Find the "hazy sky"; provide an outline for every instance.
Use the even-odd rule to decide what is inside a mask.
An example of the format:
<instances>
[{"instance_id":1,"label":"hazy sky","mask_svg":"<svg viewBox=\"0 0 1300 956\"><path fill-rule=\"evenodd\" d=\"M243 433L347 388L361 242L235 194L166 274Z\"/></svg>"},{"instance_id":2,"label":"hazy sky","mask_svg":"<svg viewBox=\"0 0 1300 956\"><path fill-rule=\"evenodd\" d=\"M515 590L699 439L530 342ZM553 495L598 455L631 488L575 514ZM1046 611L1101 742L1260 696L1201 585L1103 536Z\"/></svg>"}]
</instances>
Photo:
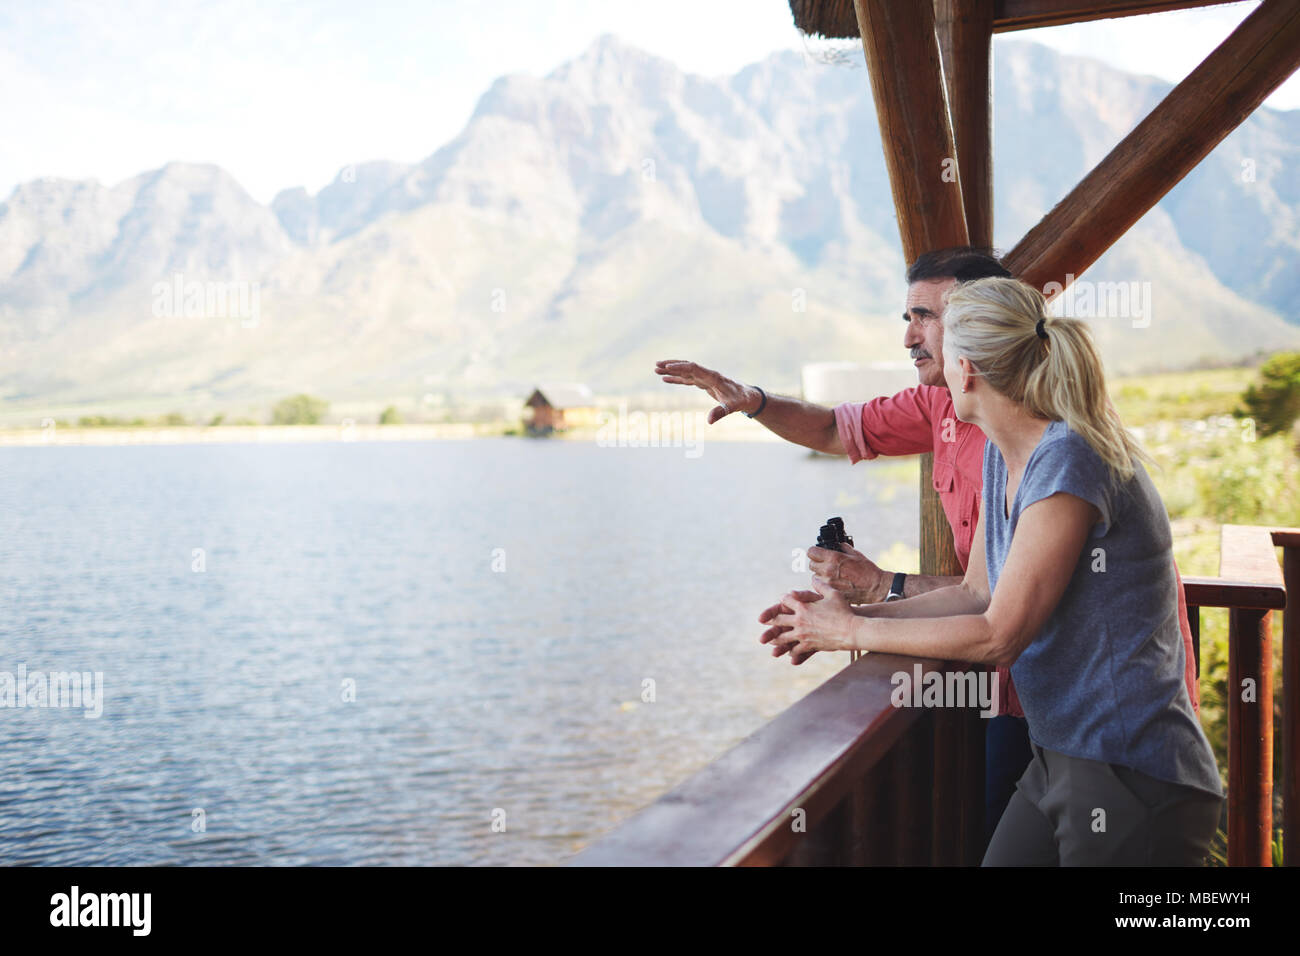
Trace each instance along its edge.
<instances>
[{"instance_id":1,"label":"hazy sky","mask_svg":"<svg viewBox=\"0 0 1300 956\"><path fill-rule=\"evenodd\" d=\"M776 50L812 47L793 27L786 0L426 0L410 3L344 0L301 3L199 0L6 0L0 11L0 109L5 147L0 152L0 197L7 196L16 183L45 176L95 178L109 185L172 160L214 162L229 171L259 200L268 201L283 187L303 185L316 192L346 164L373 159L420 161L458 133L493 78L512 71L543 75L607 31L698 74L725 75ZM1041 41L1067 52L1095 56L1121 68L1178 81L1258 4L1241 2L1213 8L1144 16L1004 35ZM1280 109L1300 108L1300 77L1293 77L1268 103Z\"/></svg>"}]
</instances>

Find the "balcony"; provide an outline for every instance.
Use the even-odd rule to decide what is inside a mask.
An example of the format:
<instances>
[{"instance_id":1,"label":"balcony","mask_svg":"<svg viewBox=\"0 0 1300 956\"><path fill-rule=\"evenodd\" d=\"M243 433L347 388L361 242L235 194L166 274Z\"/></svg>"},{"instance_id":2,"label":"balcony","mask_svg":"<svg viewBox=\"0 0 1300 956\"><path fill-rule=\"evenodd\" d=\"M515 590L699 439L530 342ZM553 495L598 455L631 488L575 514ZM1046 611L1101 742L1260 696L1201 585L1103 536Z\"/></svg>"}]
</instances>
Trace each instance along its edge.
<instances>
[{"instance_id":1,"label":"balcony","mask_svg":"<svg viewBox=\"0 0 1300 956\"><path fill-rule=\"evenodd\" d=\"M879 654L863 656L703 769L576 855L571 866L889 865L975 866L982 856L984 727L976 709L899 708L891 705L892 674L919 664L923 672L966 669L966 664ZM1273 740L1272 610L1285 608L1287 590L1300 588L1300 530L1231 525L1222 528L1219 578L1184 578L1199 673L1201 608L1227 608L1229 616L1227 863L1232 866L1271 866L1274 803ZM1286 614L1283 631L1282 800L1285 862L1296 866L1300 828L1300 754L1296 733L1300 688L1299 619ZM1274 548L1284 550L1280 568ZM1239 690L1251 686L1253 698Z\"/></svg>"}]
</instances>

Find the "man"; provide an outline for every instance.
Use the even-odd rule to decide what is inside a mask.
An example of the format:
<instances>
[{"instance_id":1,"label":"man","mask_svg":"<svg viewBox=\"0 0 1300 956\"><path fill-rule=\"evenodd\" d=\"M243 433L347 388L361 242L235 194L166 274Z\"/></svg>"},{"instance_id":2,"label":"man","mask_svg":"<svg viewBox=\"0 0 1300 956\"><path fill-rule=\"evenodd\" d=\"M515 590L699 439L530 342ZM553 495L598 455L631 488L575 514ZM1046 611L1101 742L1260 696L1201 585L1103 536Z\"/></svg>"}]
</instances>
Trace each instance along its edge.
<instances>
[{"instance_id":1,"label":"man","mask_svg":"<svg viewBox=\"0 0 1300 956\"><path fill-rule=\"evenodd\" d=\"M994 276L1011 276L989 249L961 247L922 254L908 269L904 344L916 366L920 385L864 403L848 403L832 408L766 393L758 387L741 384L690 361L659 361L655 370L666 383L698 386L719 403L707 416L710 424L736 411L744 412L784 439L826 454L847 455L851 463L881 455L896 456L934 452L932 479L949 522L959 563L965 569L979 515L985 435L975 426L957 419L943 373L943 298L956 282ZM1007 667L999 667L999 712L986 727L986 843L1032 756L1025 720ZM814 547L807 552L815 576L845 593L851 603L876 603L896 594L907 597L961 582L960 576L896 575L849 547L842 553ZM1194 709L1199 707L1189 623L1180 578L1178 603L1186 660L1185 675ZM765 623L786 610L777 605L764 611L759 620ZM809 655L791 656L796 665Z\"/></svg>"}]
</instances>

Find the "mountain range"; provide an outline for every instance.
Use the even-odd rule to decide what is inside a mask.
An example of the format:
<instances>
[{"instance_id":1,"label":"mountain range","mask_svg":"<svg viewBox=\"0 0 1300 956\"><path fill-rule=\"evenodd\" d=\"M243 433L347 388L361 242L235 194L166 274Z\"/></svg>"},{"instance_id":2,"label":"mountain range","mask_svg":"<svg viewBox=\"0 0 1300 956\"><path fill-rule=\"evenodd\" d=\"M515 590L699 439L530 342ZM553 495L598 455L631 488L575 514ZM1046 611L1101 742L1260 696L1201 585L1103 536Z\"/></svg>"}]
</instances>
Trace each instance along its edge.
<instances>
[{"instance_id":1,"label":"mountain range","mask_svg":"<svg viewBox=\"0 0 1300 956\"><path fill-rule=\"evenodd\" d=\"M307 390L333 400L417 402L426 394L523 397L539 381L581 381L606 394L652 391L654 359L690 357L748 380L795 384L803 362L901 360L904 267L869 84L860 55L830 64L785 50L722 78L692 75L609 34L544 77L503 75L483 94L463 131L418 164L381 161L351 164L317 194L291 187L262 205L217 166L176 162L116 184L46 178L17 186L0 209L0 406L5 410L160 403L213 409ZM1150 282L1150 326L1099 317L1093 324L1113 372L1168 368L1300 346L1300 177L1300 111L1258 110L1086 273L1088 280ZM1024 41L998 40L994 53L995 239L1007 250L1169 91L1170 84Z\"/></svg>"}]
</instances>

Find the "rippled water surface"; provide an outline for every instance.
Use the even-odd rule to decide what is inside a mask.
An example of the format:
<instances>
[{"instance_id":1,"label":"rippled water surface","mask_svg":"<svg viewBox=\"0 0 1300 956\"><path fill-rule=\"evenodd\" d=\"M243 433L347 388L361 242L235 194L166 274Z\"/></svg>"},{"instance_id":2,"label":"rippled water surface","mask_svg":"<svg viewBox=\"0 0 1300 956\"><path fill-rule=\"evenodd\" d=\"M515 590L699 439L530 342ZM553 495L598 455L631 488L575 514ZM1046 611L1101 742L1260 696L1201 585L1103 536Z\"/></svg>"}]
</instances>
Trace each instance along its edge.
<instances>
[{"instance_id":1,"label":"rippled water surface","mask_svg":"<svg viewBox=\"0 0 1300 956\"><path fill-rule=\"evenodd\" d=\"M0 670L102 672L102 716L70 708L0 707L0 864L555 864L746 736L847 662L845 654L793 668L757 644L757 612L808 578L791 570L791 549L812 544L824 517L839 513L867 552L916 539L915 482L871 462L853 467L782 444L707 444L696 459L669 448L601 448L591 443L488 438L468 442L0 448ZM653 680L654 702L641 701L646 679Z\"/></svg>"}]
</instances>

